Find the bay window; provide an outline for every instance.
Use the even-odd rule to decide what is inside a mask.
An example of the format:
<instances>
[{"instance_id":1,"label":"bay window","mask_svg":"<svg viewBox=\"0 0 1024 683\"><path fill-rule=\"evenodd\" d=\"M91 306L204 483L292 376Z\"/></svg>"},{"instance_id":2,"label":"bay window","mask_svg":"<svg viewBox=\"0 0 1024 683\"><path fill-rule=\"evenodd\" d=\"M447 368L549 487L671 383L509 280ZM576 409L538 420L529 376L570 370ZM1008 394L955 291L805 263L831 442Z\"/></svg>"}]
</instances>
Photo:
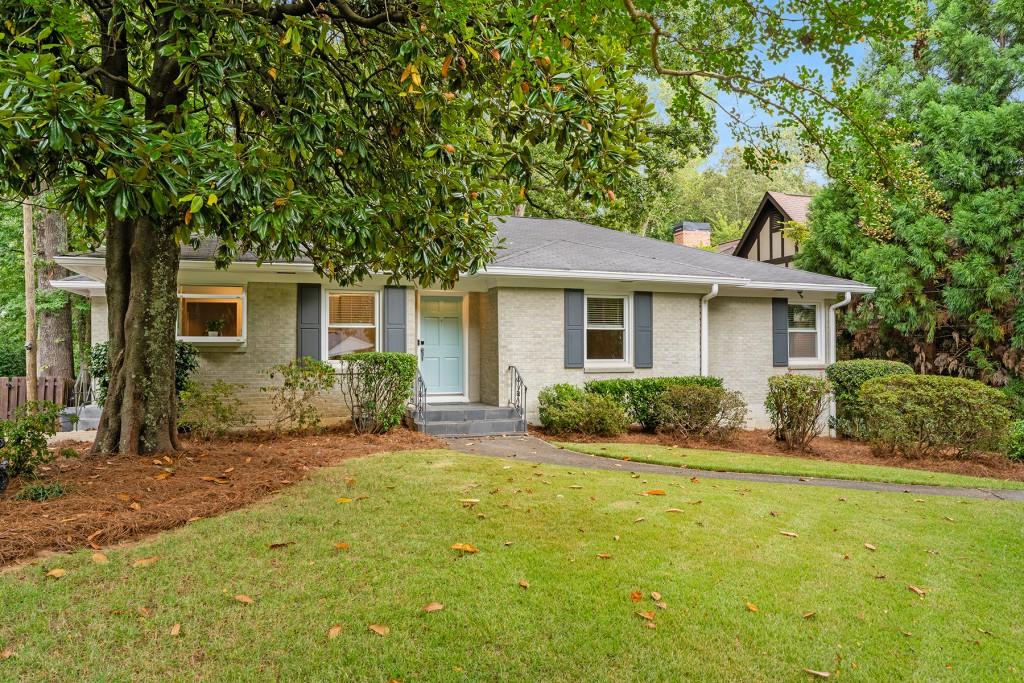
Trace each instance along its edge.
<instances>
[{"instance_id":1,"label":"bay window","mask_svg":"<svg viewBox=\"0 0 1024 683\"><path fill-rule=\"evenodd\" d=\"M358 352L375 351L378 346L377 323L378 304L376 292L329 292L327 298L327 349L326 358L330 360L339 360L345 355Z\"/></svg>"}]
</instances>

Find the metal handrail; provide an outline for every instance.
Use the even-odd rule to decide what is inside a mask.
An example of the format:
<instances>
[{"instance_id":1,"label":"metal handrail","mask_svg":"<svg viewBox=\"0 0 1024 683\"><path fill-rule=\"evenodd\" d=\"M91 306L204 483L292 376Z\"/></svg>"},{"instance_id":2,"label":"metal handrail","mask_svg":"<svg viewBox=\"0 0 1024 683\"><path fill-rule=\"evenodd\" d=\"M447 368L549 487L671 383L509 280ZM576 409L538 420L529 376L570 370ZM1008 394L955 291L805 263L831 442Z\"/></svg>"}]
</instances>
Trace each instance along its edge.
<instances>
[{"instance_id":1,"label":"metal handrail","mask_svg":"<svg viewBox=\"0 0 1024 683\"><path fill-rule=\"evenodd\" d=\"M413 386L413 394L412 396L414 421L419 421L425 430L427 419L427 386L418 368L417 370Z\"/></svg>"},{"instance_id":2,"label":"metal handrail","mask_svg":"<svg viewBox=\"0 0 1024 683\"><path fill-rule=\"evenodd\" d=\"M510 365L508 369L509 371L510 382L509 405L515 409L524 428L526 423L525 410L527 391L527 387L523 379L521 374L516 366Z\"/></svg>"}]
</instances>

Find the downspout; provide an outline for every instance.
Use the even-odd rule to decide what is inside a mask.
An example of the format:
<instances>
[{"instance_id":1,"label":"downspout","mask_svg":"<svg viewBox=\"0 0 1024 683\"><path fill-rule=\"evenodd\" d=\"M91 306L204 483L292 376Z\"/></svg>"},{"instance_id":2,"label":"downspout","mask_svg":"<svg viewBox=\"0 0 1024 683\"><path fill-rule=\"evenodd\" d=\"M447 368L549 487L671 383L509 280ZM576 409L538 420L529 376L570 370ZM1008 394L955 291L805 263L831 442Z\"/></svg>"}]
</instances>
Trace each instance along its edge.
<instances>
[{"instance_id":1,"label":"downspout","mask_svg":"<svg viewBox=\"0 0 1024 683\"><path fill-rule=\"evenodd\" d=\"M709 293L703 296L700 301L701 306L700 310L701 314L700 319L700 376L709 376L709 327L708 302L717 296L719 291L719 283L713 283Z\"/></svg>"},{"instance_id":2,"label":"downspout","mask_svg":"<svg viewBox=\"0 0 1024 683\"><path fill-rule=\"evenodd\" d=\"M829 348L826 358L826 366L837 361L837 336L836 311L840 308L848 306L852 299L852 293L847 290L842 300L833 304L829 308L828 322L829 328ZM836 433L832 425L836 416L836 406L834 396L829 400L829 427L828 431L830 437L835 437Z\"/></svg>"}]
</instances>

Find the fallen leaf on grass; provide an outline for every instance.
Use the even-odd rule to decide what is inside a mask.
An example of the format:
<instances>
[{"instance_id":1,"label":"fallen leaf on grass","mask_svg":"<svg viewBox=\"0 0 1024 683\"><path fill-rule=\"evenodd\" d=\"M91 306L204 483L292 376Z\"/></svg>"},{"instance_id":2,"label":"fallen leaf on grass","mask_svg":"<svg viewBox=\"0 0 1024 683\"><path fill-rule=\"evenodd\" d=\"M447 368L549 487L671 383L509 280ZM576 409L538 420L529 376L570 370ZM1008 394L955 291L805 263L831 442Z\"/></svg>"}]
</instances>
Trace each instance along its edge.
<instances>
[{"instance_id":1,"label":"fallen leaf on grass","mask_svg":"<svg viewBox=\"0 0 1024 683\"><path fill-rule=\"evenodd\" d=\"M456 543L451 546L451 549L458 551L465 554L474 554L479 552L478 548L470 544L466 543Z\"/></svg>"},{"instance_id":2,"label":"fallen leaf on grass","mask_svg":"<svg viewBox=\"0 0 1024 683\"><path fill-rule=\"evenodd\" d=\"M878 549L873 544L869 543L865 543L864 546L867 549L872 551L876 551Z\"/></svg>"},{"instance_id":3,"label":"fallen leaf on grass","mask_svg":"<svg viewBox=\"0 0 1024 683\"><path fill-rule=\"evenodd\" d=\"M462 506L466 508L470 508L474 506L480 502L480 499L470 498L465 499L459 499Z\"/></svg>"},{"instance_id":4,"label":"fallen leaf on grass","mask_svg":"<svg viewBox=\"0 0 1024 683\"><path fill-rule=\"evenodd\" d=\"M635 603L639 603L643 598L643 594L639 591L633 591L630 595L630 599Z\"/></svg>"},{"instance_id":5,"label":"fallen leaf on grass","mask_svg":"<svg viewBox=\"0 0 1024 683\"><path fill-rule=\"evenodd\" d=\"M390 629L388 626L377 624L369 624L369 630L382 637L386 636L390 633Z\"/></svg>"},{"instance_id":6,"label":"fallen leaf on grass","mask_svg":"<svg viewBox=\"0 0 1024 683\"><path fill-rule=\"evenodd\" d=\"M141 606L136 609L140 615L146 618L150 618L152 616L152 612L149 608L144 606Z\"/></svg>"},{"instance_id":7,"label":"fallen leaf on grass","mask_svg":"<svg viewBox=\"0 0 1024 683\"><path fill-rule=\"evenodd\" d=\"M340 635L343 629L342 625L338 624L334 624L328 629L327 635L329 639L333 639Z\"/></svg>"},{"instance_id":8,"label":"fallen leaf on grass","mask_svg":"<svg viewBox=\"0 0 1024 683\"><path fill-rule=\"evenodd\" d=\"M813 611L807 611L802 614L803 619L810 619L815 617L816 613Z\"/></svg>"},{"instance_id":9,"label":"fallen leaf on grass","mask_svg":"<svg viewBox=\"0 0 1024 683\"><path fill-rule=\"evenodd\" d=\"M442 603L434 601L429 603L422 608L424 612L430 613L440 611L444 609L444 605Z\"/></svg>"},{"instance_id":10,"label":"fallen leaf on grass","mask_svg":"<svg viewBox=\"0 0 1024 683\"><path fill-rule=\"evenodd\" d=\"M518 582L519 586L524 589L529 589L530 585L528 580L523 579Z\"/></svg>"},{"instance_id":11,"label":"fallen leaf on grass","mask_svg":"<svg viewBox=\"0 0 1024 683\"><path fill-rule=\"evenodd\" d=\"M336 503L343 504L347 504L352 502L352 498L346 497L340 497L336 499Z\"/></svg>"},{"instance_id":12,"label":"fallen leaf on grass","mask_svg":"<svg viewBox=\"0 0 1024 683\"><path fill-rule=\"evenodd\" d=\"M295 541L288 541L284 542L278 542L269 544L268 549L273 550L284 548L295 544Z\"/></svg>"},{"instance_id":13,"label":"fallen leaf on grass","mask_svg":"<svg viewBox=\"0 0 1024 683\"><path fill-rule=\"evenodd\" d=\"M0 660L5 660L10 658L15 655L13 649L9 648L5 648L4 650L0 651Z\"/></svg>"},{"instance_id":14,"label":"fallen leaf on grass","mask_svg":"<svg viewBox=\"0 0 1024 683\"><path fill-rule=\"evenodd\" d=\"M644 517L639 517L634 520L634 523L637 523L645 521L646 518Z\"/></svg>"},{"instance_id":15,"label":"fallen leaf on grass","mask_svg":"<svg viewBox=\"0 0 1024 683\"><path fill-rule=\"evenodd\" d=\"M650 594L651 599L655 601L659 601L662 599L662 595L658 592L653 590Z\"/></svg>"},{"instance_id":16,"label":"fallen leaf on grass","mask_svg":"<svg viewBox=\"0 0 1024 683\"><path fill-rule=\"evenodd\" d=\"M788 531L780 531L780 534L789 537L794 538L798 537L798 534L794 532Z\"/></svg>"},{"instance_id":17,"label":"fallen leaf on grass","mask_svg":"<svg viewBox=\"0 0 1024 683\"><path fill-rule=\"evenodd\" d=\"M681 513L685 511L679 508L669 508L664 512L669 513Z\"/></svg>"},{"instance_id":18,"label":"fallen leaf on grass","mask_svg":"<svg viewBox=\"0 0 1024 683\"><path fill-rule=\"evenodd\" d=\"M751 612L759 612L758 608L755 604L751 602L747 602L746 605L746 609Z\"/></svg>"},{"instance_id":19,"label":"fallen leaf on grass","mask_svg":"<svg viewBox=\"0 0 1024 683\"><path fill-rule=\"evenodd\" d=\"M665 610L667 609L667 603L663 601L657 601L653 604L660 609Z\"/></svg>"},{"instance_id":20,"label":"fallen leaf on grass","mask_svg":"<svg viewBox=\"0 0 1024 683\"><path fill-rule=\"evenodd\" d=\"M100 564L107 564L109 560L108 560L107 556L100 552L97 552L92 554L91 558L93 563Z\"/></svg>"},{"instance_id":21,"label":"fallen leaf on grass","mask_svg":"<svg viewBox=\"0 0 1024 683\"><path fill-rule=\"evenodd\" d=\"M335 550L346 550L350 547L348 543L346 542L339 542L334 545Z\"/></svg>"},{"instance_id":22,"label":"fallen leaf on grass","mask_svg":"<svg viewBox=\"0 0 1024 683\"><path fill-rule=\"evenodd\" d=\"M254 599L247 595L243 594L234 595L234 599L239 602L248 605L254 603Z\"/></svg>"},{"instance_id":23,"label":"fallen leaf on grass","mask_svg":"<svg viewBox=\"0 0 1024 683\"><path fill-rule=\"evenodd\" d=\"M611 559L611 554L607 553L599 553L598 552L597 557L601 559Z\"/></svg>"},{"instance_id":24,"label":"fallen leaf on grass","mask_svg":"<svg viewBox=\"0 0 1024 683\"><path fill-rule=\"evenodd\" d=\"M176 623L171 627L169 631L169 635L173 637L177 637L180 633L181 626L180 623Z\"/></svg>"},{"instance_id":25,"label":"fallen leaf on grass","mask_svg":"<svg viewBox=\"0 0 1024 683\"><path fill-rule=\"evenodd\" d=\"M649 621L653 621L655 616L653 611L638 611L636 614L643 619Z\"/></svg>"},{"instance_id":26,"label":"fallen leaf on grass","mask_svg":"<svg viewBox=\"0 0 1024 683\"><path fill-rule=\"evenodd\" d=\"M53 578L61 578L67 574L67 570L60 568L55 568L46 572L45 576Z\"/></svg>"},{"instance_id":27,"label":"fallen leaf on grass","mask_svg":"<svg viewBox=\"0 0 1024 683\"><path fill-rule=\"evenodd\" d=\"M142 558L134 562L132 565L133 568L138 568L150 566L154 564L158 561L159 557L157 556L152 556L150 557Z\"/></svg>"},{"instance_id":28,"label":"fallen leaf on grass","mask_svg":"<svg viewBox=\"0 0 1024 683\"><path fill-rule=\"evenodd\" d=\"M830 672L812 670L804 667L803 671L808 674L820 678L830 678Z\"/></svg>"},{"instance_id":29,"label":"fallen leaf on grass","mask_svg":"<svg viewBox=\"0 0 1024 683\"><path fill-rule=\"evenodd\" d=\"M666 491L659 489L653 489L644 492L643 495L654 496L662 496L666 495Z\"/></svg>"},{"instance_id":30,"label":"fallen leaf on grass","mask_svg":"<svg viewBox=\"0 0 1024 683\"><path fill-rule=\"evenodd\" d=\"M914 593L918 595L923 597L927 592L926 590L921 588L914 585L908 584L908 589Z\"/></svg>"}]
</instances>

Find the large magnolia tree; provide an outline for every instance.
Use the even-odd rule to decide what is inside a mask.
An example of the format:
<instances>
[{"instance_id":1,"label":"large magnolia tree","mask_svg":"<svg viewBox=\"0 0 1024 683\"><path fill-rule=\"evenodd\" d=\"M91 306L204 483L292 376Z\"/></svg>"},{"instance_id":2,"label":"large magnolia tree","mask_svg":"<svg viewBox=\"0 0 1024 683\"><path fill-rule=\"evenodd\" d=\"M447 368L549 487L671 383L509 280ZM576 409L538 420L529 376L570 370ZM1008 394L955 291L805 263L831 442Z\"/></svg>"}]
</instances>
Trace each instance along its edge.
<instances>
[{"instance_id":1,"label":"large magnolia tree","mask_svg":"<svg viewBox=\"0 0 1024 683\"><path fill-rule=\"evenodd\" d=\"M177 446L173 364L178 246L213 234L221 240L218 261L225 266L240 249L274 260L309 255L322 275L349 284L377 271L418 283L448 284L483 265L490 255L492 229L486 217L526 198L538 177L532 148L545 143L559 155L558 168L543 179L583 197L611 199L622 177L639 166L651 104L635 85L638 74L677 79L672 117L705 130L714 122L710 108L721 93L737 93L776 110L814 141L827 146L829 114L857 118L847 91L826 88L823 76L809 71L785 78L770 73L770 64L800 50L822 52L840 75L851 66L843 47L865 37L902 35L904 4L879 0L836 3L829 0L657 2L622 0L523 2L516 0L355 0L0 0L0 176L9 197L31 196L44 184L58 192L62 205L92 229L105 247L110 347L110 386L95 450L131 453L171 450Z\"/></svg>"}]
</instances>

